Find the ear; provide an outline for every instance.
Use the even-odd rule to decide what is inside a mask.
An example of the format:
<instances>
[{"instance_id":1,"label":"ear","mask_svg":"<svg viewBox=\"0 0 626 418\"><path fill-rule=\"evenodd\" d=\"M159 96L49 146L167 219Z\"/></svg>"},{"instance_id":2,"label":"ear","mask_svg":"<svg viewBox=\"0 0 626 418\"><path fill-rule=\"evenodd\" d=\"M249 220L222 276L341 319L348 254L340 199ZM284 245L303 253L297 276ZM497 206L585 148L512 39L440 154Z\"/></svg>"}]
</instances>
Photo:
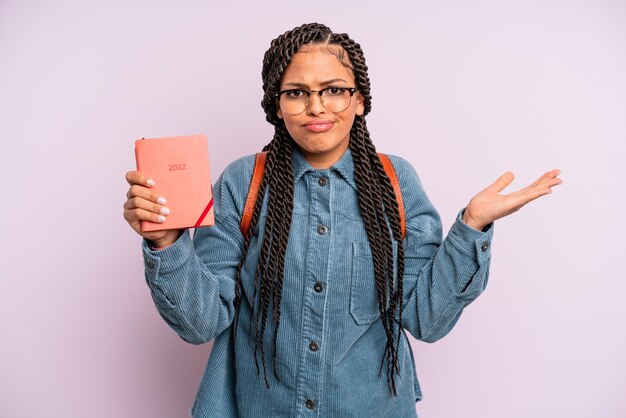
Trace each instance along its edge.
<instances>
[{"instance_id":1,"label":"ear","mask_svg":"<svg viewBox=\"0 0 626 418\"><path fill-rule=\"evenodd\" d=\"M279 119L283 119L282 110L281 112L280 106L277 106L277 112L276 110L277 116Z\"/></svg>"},{"instance_id":2,"label":"ear","mask_svg":"<svg viewBox=\"0 0 626 418\"><path fill-rule=\"evenodd\" d=\"M357 92L356 97L356 104L357 102L355 114L358 116L362 116L364 112L364 98L360 92Z\"/></svg>"}]
</instances>

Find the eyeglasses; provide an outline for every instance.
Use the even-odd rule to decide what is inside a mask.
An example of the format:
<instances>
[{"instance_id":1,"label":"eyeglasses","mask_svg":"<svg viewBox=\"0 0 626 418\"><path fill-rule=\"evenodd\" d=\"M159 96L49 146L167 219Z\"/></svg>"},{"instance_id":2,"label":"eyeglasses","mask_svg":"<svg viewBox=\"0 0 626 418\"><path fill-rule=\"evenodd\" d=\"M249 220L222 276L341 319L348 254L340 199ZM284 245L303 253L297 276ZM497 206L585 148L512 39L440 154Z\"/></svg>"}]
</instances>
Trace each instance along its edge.
<instances>
[{"instance_id":1,"label":"eyeglasses","mask_svg":"<svg viewBox=\"0 0 626 418\"><path fill-rule=\"evenodd\" d=\"M310 101L310 97L312 93L316 93L320 96L321 102L325 109L332 112L341 112L349 107L352 97L358 89L351 87L330 87L319 90L314 90L294 89L284 90L274 94L279 103L281 111L288 114L295 115L302 113L308 108Z\"/></svg>"}]
</instances>

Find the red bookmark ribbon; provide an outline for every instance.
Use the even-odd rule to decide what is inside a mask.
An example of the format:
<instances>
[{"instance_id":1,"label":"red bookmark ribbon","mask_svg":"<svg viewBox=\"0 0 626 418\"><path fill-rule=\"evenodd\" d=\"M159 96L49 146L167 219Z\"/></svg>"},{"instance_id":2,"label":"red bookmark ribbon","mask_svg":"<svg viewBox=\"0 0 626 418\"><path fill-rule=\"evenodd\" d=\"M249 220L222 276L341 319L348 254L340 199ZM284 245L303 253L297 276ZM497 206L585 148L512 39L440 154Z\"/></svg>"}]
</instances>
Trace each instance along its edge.
<instances>
[{"instance_id":1,"label":"red bookmark ribbon","mask_svg":"<svg viewBox=\"0 0 626 418\"><path fill-rule=\"evenodd\" d=\"M202 222L212 207L213 205L213 198L211 198L209 202L200 216L196 222L194 226L194 228L195 228L199 227Z\"/></svg>"}]
</instances>

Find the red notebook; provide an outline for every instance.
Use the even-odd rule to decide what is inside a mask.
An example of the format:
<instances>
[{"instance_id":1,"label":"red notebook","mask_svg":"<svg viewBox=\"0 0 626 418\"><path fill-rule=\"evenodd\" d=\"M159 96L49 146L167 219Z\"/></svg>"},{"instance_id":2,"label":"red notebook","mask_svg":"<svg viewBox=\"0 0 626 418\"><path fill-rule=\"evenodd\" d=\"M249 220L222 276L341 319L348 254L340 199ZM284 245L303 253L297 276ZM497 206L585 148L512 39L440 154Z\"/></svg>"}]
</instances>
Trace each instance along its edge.
<instances>
[{"instance_id":1,"label":"red notebook","mask_svg":"<svg viewBox=\"0 0 626 418\"><path fill-rule=\"evenodd\" d=\"M196 228L202 226L210 226L214 224L213 198L209 164L208 141L205 135L186 136L159 138L145 138L135 141L135 152L137 169L154 180L156 185L151 188L153 192L166 198L167 202L165 206L170 209L170 214L166 216L165 222L157 223L142 221L141 226L142 231L151 231L173 229Z\"/></svg>"}]
</instances>

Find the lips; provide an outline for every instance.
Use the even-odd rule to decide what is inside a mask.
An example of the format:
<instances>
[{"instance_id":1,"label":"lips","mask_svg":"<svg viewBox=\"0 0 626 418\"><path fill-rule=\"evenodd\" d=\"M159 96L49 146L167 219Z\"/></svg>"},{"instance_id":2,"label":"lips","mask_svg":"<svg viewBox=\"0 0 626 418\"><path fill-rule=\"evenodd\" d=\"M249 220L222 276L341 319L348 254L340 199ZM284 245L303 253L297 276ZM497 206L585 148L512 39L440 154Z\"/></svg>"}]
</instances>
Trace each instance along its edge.
<instances>
[{"instance_id":1,"label":"lips","mask_svg":"<svg viewBox=\"0 0 626 418\"><path fill-rule=\"evenodd\" d=\"M313 132L324 132L329 130L333 128L334 122L330 120L314 120L306 123L302 126L307 130Z\"/></svg>"}]
</instances>

